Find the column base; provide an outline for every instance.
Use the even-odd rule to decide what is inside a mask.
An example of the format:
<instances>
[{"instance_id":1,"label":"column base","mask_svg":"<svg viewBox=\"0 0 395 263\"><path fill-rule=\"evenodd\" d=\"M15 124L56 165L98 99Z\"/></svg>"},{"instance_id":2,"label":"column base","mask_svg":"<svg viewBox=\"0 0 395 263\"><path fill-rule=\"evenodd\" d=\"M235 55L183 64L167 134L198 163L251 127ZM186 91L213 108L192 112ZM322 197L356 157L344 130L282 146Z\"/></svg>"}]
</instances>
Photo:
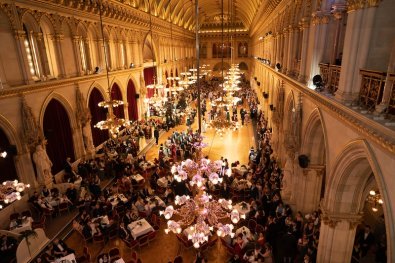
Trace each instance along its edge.
<instances>
[{"instance_id":1,"label":"column base","mask_svg":"<svg viewBox=\"0 0 395 263\"><path fill-rule=\"evenodd\" d=\"M380 104L376 106L374 113L374 115L379 115L383 113L385 113L383 112L387 109L388 105L382 104Z\"/></svg>"},{"instance_id":2,"label":"column base","mask_svg":"<svg viewBox=\"0 0 395 263\"><path fill-rule=\"evenodd\" d=\"M351 106L354 101L358 98L358 94L354 94L350 92L346 92L338 91L335 94L335 99L344 104L348 106Z\"/></svg>"}]
</instances>

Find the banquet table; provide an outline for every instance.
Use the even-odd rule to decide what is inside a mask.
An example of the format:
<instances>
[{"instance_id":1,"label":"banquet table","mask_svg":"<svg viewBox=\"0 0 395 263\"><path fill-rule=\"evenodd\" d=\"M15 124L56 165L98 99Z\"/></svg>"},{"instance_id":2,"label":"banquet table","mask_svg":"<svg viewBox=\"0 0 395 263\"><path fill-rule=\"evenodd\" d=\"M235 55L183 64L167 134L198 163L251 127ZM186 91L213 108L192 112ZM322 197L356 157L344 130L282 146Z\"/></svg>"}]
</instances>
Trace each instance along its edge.
<instances>
[{"instance_id":1,"label":"banquet table","mask_svg":"<svg viewBox=\"0 0 395 263\"><path fill-rule=\"evenodd\" d=\"M234 207L239 213L240 214L244 215L249 213L250 211L250 204L246 203L244 204L246 204L246 208L243 208L242 202L239 202L241 203L236 203L238 204L234 205Z\"/></svg>"},{"instance_id":2,"label":"banquet table","mask_svg":"<svg viewBox=\"0 0 395 263\"><path fill-rule=\"evenodd\" d=\"M14 233L19 234L24 231L28 230L32 230L32 225L33 219L30 217L26 217L28 218L23 219L21 225L17 225L16 227L10 228L10 231Z\"/></svg>"},{"instance_id":3,"label":"banquet table","mask_svg":"<svg viewBox=\"0 0 395 263\"><path fill-rule=\"evenodd\" d=\"M232 168L236 174L241 175L243 175L248 172L248 169L244 166L237 166L239 167L234 167Z\"/></svg>"},{"instance_id":4,"label":"banquet table","mask_svg":"<svg viewBox=\"0 0 395 263\"><path fill-rule=\"evenodd\" d=\"M121 258L117 260L112 263L124 263L126 262L122 259L124 258Z\"/></svg>"},{"instance_id":5,"label":"banquet table","mask_svg":"<svg viewBox=\"0 0 395 263\"><path fill-rule=\"evenodd\" d=\"M131 223L128 225L128 229L129 229L133 238L136 239L140 236L141 236L155 230L153 228L145 219L141 219Z\"/></svg>"},{"instance_id":6,"label":"banquet table","mask_svg":"<svg viewBox=\"0 0 395 263\"><path fill-rule=\"evenodd\" d=\"M147 197L147 202L148 200L151 209L152 209L156 206L155 201L155 200L158 201L158 205L162 207L165 207L166 205L164 201L160 198L157 196L153 196L151 197Z\"/></svg>"},{"instance_id":7,"label":"banquet table","mask_svg":"<svg viewBox=\"0 0 395 263\"><path fill-rule=\"evenodd\" d=\"M133 179L138 183L139 183L144 180L144 177L139 174L134 174L136 175L131 175L130 178Z\"/></svg>"},{"instance_id":8,"label":"banquet table","mask_svg":"<svg viewBox=\"0 0 395 263\"><path fill-rule=\"evenodd\" d=\"M72 253L72 254L67 255L61 258L55 260L57 261L54 262L59 263L77 263L76 259L75 254Z\"/></svg>"},{"instance_id":9,"label":"banquet table","mask_svg":"<svg viewBox=\"0 0 395 263\"><path fill-rule=\"evenodd\" d=\"M162 177L157 180L157 184L162 187L165 188L168 186L168 181L166 177Z\"/></svg>"}]
</instances>

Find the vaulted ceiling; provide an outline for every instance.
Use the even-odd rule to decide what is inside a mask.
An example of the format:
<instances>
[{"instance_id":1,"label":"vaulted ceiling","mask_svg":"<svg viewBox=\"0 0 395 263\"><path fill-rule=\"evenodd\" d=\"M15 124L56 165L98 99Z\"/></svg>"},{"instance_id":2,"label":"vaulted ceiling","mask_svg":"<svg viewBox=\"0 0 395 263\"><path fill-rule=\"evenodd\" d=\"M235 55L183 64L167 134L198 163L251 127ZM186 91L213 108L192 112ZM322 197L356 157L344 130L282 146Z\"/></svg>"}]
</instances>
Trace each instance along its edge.
<instances>
[{"instance_id":1,"label":"vaulted ceiling","mask_svg":"<svg viewBox=\"0 0 395 263\"><path fill-rule=\"evenodd\" d=\"M272 6L276 6L281 0L198 0L199 10L199 23L202 28L218 27L222 22L222 15L223 13L224 22L233 25L238 28L243 28L248 31L261 5L263 4L264 8L271 9ZM195 23L195 0L120 0L125 3L133 6L138 9L148 12L149 9L153 15L163 19L190 30L194 29Z\"/></svg>"}]
</instances>

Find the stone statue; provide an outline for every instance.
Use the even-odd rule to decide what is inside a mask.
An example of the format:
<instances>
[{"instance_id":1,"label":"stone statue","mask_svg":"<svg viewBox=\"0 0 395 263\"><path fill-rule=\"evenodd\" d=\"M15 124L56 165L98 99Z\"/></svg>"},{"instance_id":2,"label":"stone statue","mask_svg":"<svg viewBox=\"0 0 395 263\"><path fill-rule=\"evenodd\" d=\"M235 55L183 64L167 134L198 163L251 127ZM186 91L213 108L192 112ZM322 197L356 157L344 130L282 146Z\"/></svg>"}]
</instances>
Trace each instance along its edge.
<instances>
[{"instance_id":1,"label":"stone statue","mask_svg":"<svg viewBox=\"0 0 395 263\"><path fill-rule=\"evenodd\" d=\"M293 172L293 168L292 159L290 158L286 158L285 167L284 165L283 171L284 177L283 175L282 184L282 190L281 194L284 199L288 201L290 200L292 192L292 184Z\"/></svg>"},{"instance_id":2,"label":"stone statue","mask_svg":"<svg viewBox=\"0 0 395 263\"><path fill-rule=\"evenodd\" d=\"M82 131L85 148L87 152L94 152L94 146L92 138L90 123L88 122L82 127Z\"/></svg>"},{"instance_id":3,"label":"stone statue","mask_svg":"<svg viewBox=\"0 0 395 263\"><path fill-rule=\"evenodd\" d=\"M53 181L53 176L51 172L52 163L48 156L46 151L43 146L40 144L36 146L36 150L33 155L33 160L36 166L37 177L37 181L38 181L40 185L46 185L49 189L52 185Z\"/></svg>"}]
</instances>

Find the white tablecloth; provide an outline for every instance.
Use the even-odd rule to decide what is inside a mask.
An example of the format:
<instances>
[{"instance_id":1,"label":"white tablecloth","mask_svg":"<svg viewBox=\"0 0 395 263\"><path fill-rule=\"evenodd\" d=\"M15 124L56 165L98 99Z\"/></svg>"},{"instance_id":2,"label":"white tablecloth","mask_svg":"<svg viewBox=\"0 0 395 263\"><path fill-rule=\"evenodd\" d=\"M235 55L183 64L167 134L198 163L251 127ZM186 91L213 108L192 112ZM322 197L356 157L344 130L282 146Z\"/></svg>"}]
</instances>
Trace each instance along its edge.
<instances>
[{"instance_id":1,"label":"white tablecloth","mask_svg":"<svg viewBox=\"0 0 395 263\"><path fill-rule=\"evenodd\" d=\"M112 263L125 263L125 261L121 258L117 260Z\"/></svg>"},{"instance_id":2,"label":"white tablecloth","mask_svg":"<svg viewBox=\"0 0 395 263\"><path fill-rule=\"evenodd\" d=\"M250 204L246 203L247 207L248 208L243 209L242 207L242 203L239 203L235 205L234 208L241 214L248 214L250 211Z\"/></svg>"},{"instance_id":3,"label":"white tablecloth","mask_svg":"<svg viewBox=\"0 0 395 263\"><path fill-rule=\"evenodd\" d=\"M165 188L168 186L168 181L166 177L162 177L157 180L157 184L162 187Z\"/></svg>"},{"instance_id":4,"label":"white tablecloth","mask_svg":"<svg viewBox=\"0 0 395 263\"><path fill-rule=\"evenodd\" d=\"M144 180L144 176L143 178L140 174L138 174L130 176L131 179L133 179L139 183L140 182Z\"/></svg>"},{"instance_id":5,"label":"white tablecloth","mask_svg":"<svg viewBox=\"0 0 395 263\"><path fill-rule=\"evenodd\" d=\"M157 196L154 196L155 200L159 201L158 202L158 205L162 207L165 207L166 205L164 201ZM156 206L155 202L152 202L151 199L153 197L148 197L147 200L149 203L151 209L152 209Z\"/></svg>"},{"instance_id":6,"label":"white tablecloth","mask_svg":"<svg viewBox=\"0 0 395 263\"><path fill-rule=\"evenodd\" d=\"M22 221L22 225L13 229L9 230L12 232L18 234L24 231L28 230L32 230L32 223L33 219L30 217L26 218L26 219Z\"/></svg>"},{"instance_id":7,"label":"white tablecloth","mask_svg":"<svg viewBox=\"0 0 395 263\"><path fill-rule=\"evenodd\" d=\"M145 219L141 219L131 223L128 225L128 229L129 229L133 238L136 239L140 236L141 236L155 230L153 228ZM138 224L138 222L141 222L141 225Z\"/></svg>"}]
</instances>

